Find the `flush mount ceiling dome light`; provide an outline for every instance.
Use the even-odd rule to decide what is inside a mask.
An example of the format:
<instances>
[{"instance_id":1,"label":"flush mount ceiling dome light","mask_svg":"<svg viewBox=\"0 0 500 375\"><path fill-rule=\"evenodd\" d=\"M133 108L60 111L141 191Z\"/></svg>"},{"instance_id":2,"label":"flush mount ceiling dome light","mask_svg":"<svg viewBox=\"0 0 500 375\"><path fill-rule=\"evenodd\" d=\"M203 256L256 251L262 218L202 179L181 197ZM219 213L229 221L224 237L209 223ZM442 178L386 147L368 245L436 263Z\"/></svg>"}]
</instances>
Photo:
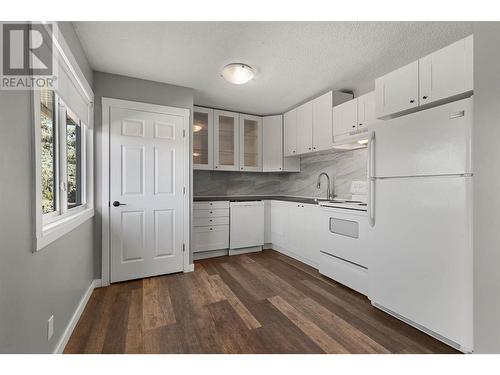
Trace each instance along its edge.
<instances>
[{"instance_id":1,"label":"flush mount ceiling dome light","mask_svg":"<svg viewBox=\"0 0 500 375\"><path fill-rule=\"evenodd\" d=\"M243 84L251 80L254 76L255 72L253 68L245 64L239 63L232 63L225 66L222 70L222 76L229 82L235 84Z\"/></svg>"}]
</instances>

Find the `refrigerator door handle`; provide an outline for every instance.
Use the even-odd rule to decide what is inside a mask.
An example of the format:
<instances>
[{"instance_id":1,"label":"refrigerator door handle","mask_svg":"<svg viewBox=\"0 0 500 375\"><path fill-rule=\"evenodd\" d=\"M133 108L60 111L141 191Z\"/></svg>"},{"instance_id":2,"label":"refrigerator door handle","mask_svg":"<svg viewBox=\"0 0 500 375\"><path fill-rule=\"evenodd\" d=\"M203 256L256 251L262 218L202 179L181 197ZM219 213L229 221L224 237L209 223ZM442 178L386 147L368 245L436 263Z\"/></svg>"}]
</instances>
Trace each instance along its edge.
<instances>
[{"instance_id":1,"label":"refrigerator door handle","mask_svg":"<svg viewBox=\"0 0 500 375\"><path fill-rule=\"evenodd\" d=\"M368 178L370 179L374 177L375 157L375 133L376 132L372 131L369 138L368 145Z\"/></svg>"},{"instance_id":2,"label":"refrigerator door handle","mask_svg":"<svg viewBox=\"0 0 500 375\"><path fill-rule=\"evenodd\" d=\"M374 227L375 223L375 179L374 175L375 157L375 132L371 131L368 144L368 200L367 211L369 223L370 227Z\"/></svg>"},{"instance_id":3,"label":"refrigerator door handle","mask_svg":"<svg viewBox=\"0 0 500 375\"><path fill-rule=\"evenodd\" d=\"M376 179L374 178L370 178L368 184L368 200L367 211L369 223L370 227L374 227L375 223L375 183Z\"/></svg>"}]
</instances>

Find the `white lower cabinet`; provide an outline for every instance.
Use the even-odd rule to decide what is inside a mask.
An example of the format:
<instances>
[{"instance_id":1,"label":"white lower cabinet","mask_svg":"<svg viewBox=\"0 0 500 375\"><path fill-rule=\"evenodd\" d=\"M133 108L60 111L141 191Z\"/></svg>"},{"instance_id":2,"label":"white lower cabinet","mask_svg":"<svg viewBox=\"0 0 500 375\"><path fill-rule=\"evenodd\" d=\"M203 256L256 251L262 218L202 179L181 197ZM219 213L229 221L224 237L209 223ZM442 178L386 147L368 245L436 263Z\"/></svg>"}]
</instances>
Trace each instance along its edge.
<instances>
[{"instance_id":1,"label":"white lower cabinet","mask_svg":"<svg viewBox=\"0 0 500 375\"><path fill-rule=\"evenodd\" d=\"M213 201L209 202L194 202L193 209L192 247L193 253L225 249L229 249L229 201Z\"/></svg>"},{"instance_id":2,"label":"white lower cabinet","mask_svg":"<svg viewBox=\"0 0 500 375\"><path fill-rule=\"evenodd\" d=\"M271 243L275 246L276 250L280 251L301 261L314 267L317 267L319 258L319 250L317 242L316 228L316 224L318 220L319 208L317 205L283 201L271 201L270 228Z\"/></svg>"},{"instance_id":3,"label":"white lower cabinet","mask_svg":"<svg viewBox=\"0 0 500 375\"><path fill-rule=\"evenodd\" d=\"M272 200L268 206L269 218L266 225L270 238L265 241L272 243L272 248L318 269L322 274L359 292L366 295L368 286L367 274L368 238L368 225L366 213L351 213L345 210L325 209L317 205L283 201Z\"/></svg>"},{"instance_id":4,"label":"white lower cabinet","mask_svg":"<svg viewBox=\"0 0 500 375\"><path fill-rule=\"evenodd\" d=\"M200 252L216 250L229 248L229 225L216 225L212 226L193 227L193 252Z\"/></svg>"}]
</instances>

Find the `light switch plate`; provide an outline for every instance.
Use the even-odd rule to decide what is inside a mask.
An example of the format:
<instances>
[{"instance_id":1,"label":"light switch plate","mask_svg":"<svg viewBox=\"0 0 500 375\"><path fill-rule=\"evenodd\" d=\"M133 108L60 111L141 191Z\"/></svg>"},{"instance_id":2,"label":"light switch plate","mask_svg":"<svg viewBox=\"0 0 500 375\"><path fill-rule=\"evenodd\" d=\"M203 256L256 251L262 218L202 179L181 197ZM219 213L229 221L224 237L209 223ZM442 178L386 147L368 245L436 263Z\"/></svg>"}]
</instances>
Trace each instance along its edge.
<instances>
[{"instance_id":1,"label":"light switch plate","mask_svg":"<svg viewBox=\"0 0 500 375\"><path fill-rule=\"evenodd\" d=\"M54 332L54 319L53 315L48 319L47 324L47 338L48 342L52 337Z\"/></svg>"}]
</instances>

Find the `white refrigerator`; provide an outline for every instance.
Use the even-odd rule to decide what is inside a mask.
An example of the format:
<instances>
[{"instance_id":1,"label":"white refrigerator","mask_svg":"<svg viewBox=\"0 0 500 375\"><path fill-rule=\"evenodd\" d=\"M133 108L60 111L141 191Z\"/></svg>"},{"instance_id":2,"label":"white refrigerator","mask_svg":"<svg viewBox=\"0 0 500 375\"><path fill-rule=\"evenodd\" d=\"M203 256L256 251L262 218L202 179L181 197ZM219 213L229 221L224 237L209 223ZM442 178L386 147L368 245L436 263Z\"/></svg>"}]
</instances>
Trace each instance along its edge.
<instances>
[{"instance_id":1,"label":"white refrigerator","mask_svg":"<svg viewBox=\"0 0 500 375\"><path fill-rule=\"evenodd\" d=\"M472 190L471 135L473 99L469 98L384 122L374 128L369 140L369 185L368 218L372 227L369 269L369 297L375 306L403 320L419 329L464 352L473 351L473 265L472 230Z\"/></svg>"}]
</instances>

